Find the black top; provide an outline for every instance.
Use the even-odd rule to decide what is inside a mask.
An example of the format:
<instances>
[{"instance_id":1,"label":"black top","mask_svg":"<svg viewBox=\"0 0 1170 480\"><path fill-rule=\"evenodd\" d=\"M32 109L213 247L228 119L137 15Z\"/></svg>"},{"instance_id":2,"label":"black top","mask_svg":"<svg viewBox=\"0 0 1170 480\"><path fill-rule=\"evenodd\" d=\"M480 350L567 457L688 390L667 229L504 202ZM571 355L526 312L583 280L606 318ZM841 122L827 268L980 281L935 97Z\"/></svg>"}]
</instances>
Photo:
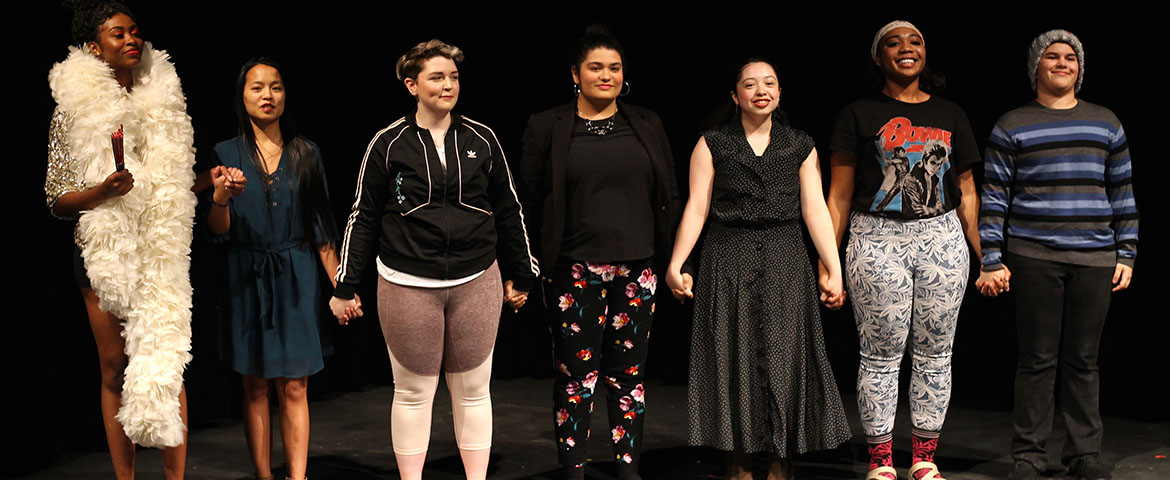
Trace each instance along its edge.
<instances>
[{"instance_id":1,"label":"black top","mask_svg":"<svg viewBox=\"0 0 1170 480\"><path fill-rule=\"evenodd\" d=\"M341 259L335 296L350 299L374 250L385 266L410 274L435 279L454 279L468 276L487 269L497 258L503 279L512 280L519 291L530 291L540 271L527 235L518 195L503 152L493 131L485 125L454 114L444 140L448 168L442 167L429 131L416 125L413 113L378 132L367 148L359 174L357 197L345 229L340 253Z\"/></svg>"},{"instance_id":2,"label":"black top","mask_svg":"<svg viewBox=\"0 0 1170 480\"><path fill-rule=\"evenodd\" d=\"M901 102L880 93L847 106L838 117L830 143L831 150L853 153L858 158L852 204L853 210L891 218L910 219L933 217L951 211L962 201L957 179L958 172L966 171L981 159L965 112L955 104L937 96L931 96L928 101L916 104Z\"/></svg>"},{"instance_id":3,"label":"black top","mask_svg":"<svg viewBox=\"0 0 1170 480\"><path fill-rule=\"evenodd\" d=\"M802 163L809 155L815 145L812 139L803 131L792 129L777 118L773 118L769 142L763 154L757 157L748 142L741 122L737 119L717 129L702 132L711 154L715 173L712 189L711 220L723 225L743 227L767 227L801 219L799 171Z\"/></svg>"},{"instance_id":4,"label":"black top","mask_svg":"<svg viewBox=\"0 0 1170 480\"><path fill-rule=\"evenodd\" d=\"M529 234L539 234L540 253L548 271L553 270L551 265L560 255L568 208L567 171L574 123L577 117L575 101L534 115L529 120L523 138L523 153L519 165L523 186L527 194L525 200L525 220L530 227ZM640 144L648 156L653 179L653 186L650 207L653 213L653 237L655 258L660 265L669 260L674 233L681 209L674 166L668 139L658 115L651 111L619 101L619 112L623 112ZM573 196L583 195L587 201L597 198L596 192L587 192L579 189Z\"/></svg>"},{"instance_id":5,"label":"black top","mask_svg":"<svg viewBox=\"0 0 1170 480\"><path fill-rule=\"evenodd\" d=\"M595 126L607 126L611 120L613 129L602 136L589 131L586 120L579 117L575 118L566 172L567 201L564 238L560 256L580 261L605 262L648 258L653 256L653 199L654 175L648 154L639 141L624 113L620 112L611 118L590 122Z\"/></svg>"}]
</instances>

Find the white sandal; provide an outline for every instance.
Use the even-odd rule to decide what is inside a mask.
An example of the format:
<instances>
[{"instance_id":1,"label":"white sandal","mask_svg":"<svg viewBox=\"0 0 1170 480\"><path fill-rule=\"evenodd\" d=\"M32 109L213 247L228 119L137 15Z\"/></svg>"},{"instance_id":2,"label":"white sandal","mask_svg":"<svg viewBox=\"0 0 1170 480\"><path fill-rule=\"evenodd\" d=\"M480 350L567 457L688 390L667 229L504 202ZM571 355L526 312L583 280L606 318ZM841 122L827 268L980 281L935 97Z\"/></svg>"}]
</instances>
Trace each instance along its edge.
<instances>
[{"instance_id":1,"label":"white sandal","mask_svg":"<svg viewBox=\"0 0 1170 480\"><path fill-rule=\"evenodd\" d=\"M941 475L936 464L924 461L916 463L910 467L909 474L910 480L915 480L915 472L925 469L931 470L919 480L945 480Z\"/></svg>"},{"instance_id":2,"label":"white sandal","mask_svg":"<svg viewBox=\"0 0 1170 480\"><path fill-rule=\"evenodd\" d=\"M883 475L888 473L893 475L892 479L897 480L897 472L893 467L885 466L880 466L867 472L865 480L891 480L891 478Z\"/></svg>"}]
</instances>

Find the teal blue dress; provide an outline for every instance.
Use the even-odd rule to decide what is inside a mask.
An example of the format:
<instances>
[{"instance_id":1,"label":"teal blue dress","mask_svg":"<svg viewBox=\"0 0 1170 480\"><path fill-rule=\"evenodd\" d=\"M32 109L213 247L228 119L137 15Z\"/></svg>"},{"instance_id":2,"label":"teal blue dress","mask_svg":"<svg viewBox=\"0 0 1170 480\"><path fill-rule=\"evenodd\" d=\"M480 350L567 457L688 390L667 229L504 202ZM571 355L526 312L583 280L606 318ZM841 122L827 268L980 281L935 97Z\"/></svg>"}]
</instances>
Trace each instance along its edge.
<instances>
[{"instance_id":1,"label":"teal blue dress","mask_svg":"<svg viewBox=\"0 0 1170 480\"><path fill-rule=\"evenodd\" d=\"M327 282L316 247L304 245L305 235L312 235L312 244L321 245L333 237L334 225L316 225L306 229L301 223L295 173L287 155L282 155L278 168L269 178L270 182L267 193L242 136L215 145L215 165L239 168L249 180L244 192L230 200L230 230L224 235L212 236L213 242L227 244L227 276L220 299L219 354L234 371L261 378L300 378L316 373L324 367L323 357L331 353L332 348L321 322L327 300L322 293L322 282ZM324 173L319 149L313 144L323 181Z\"/></svg>"}]
</instances>

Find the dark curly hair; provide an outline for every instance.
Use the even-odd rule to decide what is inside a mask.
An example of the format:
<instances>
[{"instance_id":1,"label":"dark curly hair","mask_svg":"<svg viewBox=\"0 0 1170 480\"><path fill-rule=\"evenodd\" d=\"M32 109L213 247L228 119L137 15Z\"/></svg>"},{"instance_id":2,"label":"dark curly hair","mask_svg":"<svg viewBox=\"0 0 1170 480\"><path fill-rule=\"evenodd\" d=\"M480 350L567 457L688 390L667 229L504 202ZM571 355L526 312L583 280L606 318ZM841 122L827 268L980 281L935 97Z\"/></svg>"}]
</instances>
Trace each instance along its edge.
<instances>
[{"instance_id":1,"label":"dark curly hair","mask_svg":"<svg viewBox=\"0 0 1170 480\"><path fill-rule=\"evenodd\" d=\"M80 45L97 39L100 27L110 18L119 13L135 18L134 14L122 3L115 1L93 0L64 0L65 5L73 11L71 30L74 45Z\"/></svg>"}]
</instances>

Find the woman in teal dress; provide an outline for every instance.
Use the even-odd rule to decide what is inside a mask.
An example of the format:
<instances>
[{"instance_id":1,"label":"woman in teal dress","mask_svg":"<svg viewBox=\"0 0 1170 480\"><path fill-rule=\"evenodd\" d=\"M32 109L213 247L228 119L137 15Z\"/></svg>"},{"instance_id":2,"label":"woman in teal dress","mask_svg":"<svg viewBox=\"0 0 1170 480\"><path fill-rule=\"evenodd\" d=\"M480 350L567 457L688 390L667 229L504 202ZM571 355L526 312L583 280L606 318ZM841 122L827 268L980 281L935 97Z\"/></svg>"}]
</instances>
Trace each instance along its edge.
<instances>
[{"instance_id":1,"label":"woman in teal dress","mask_svg":"<svg viewBox=\"0 0 1170 480\"><path fill-rule=\"evenodd\" d=\"M240 135L215 146L216 165L212 171L214 188L207 226L216 239L227 243L227 280L221 302L220 355L243 379L245 431L257 479L272 478L270 463L271 424L268 410L270 383L274 383L280 406L280 425L289 479L298 480L305 478L309 427L306 377L323 369L323 357L331 346L320 336L319 315L325 300L320 294L323 272L336 272L335 232L320 153L316 145L299 135L284 112L285 92L279 65L263 56L245 63L237 79L236 106Z\"/></svg>"}]
</instances>

